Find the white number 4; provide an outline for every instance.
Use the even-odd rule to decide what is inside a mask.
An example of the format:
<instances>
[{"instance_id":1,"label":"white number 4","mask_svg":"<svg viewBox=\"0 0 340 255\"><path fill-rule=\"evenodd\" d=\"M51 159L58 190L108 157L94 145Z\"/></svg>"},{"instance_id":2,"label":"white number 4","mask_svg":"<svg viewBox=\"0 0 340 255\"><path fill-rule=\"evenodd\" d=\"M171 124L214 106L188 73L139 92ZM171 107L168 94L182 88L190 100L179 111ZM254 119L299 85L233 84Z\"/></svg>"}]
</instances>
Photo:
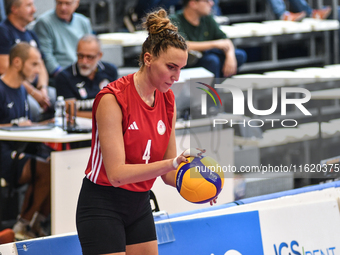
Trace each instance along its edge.
<instances>
[{"instance_id":1,"label":"white number 4","mask_svg":"<svg viewBox=\"0 0 340 255\"><path fill-rule=\"evenodd\" d=\"M151 140L148 140L144 154L142 158L142 159L146 161L145 164L148 164L148 160L149 162L151 155L150 157L151 145Z\"/></svg>"}]
</instances>

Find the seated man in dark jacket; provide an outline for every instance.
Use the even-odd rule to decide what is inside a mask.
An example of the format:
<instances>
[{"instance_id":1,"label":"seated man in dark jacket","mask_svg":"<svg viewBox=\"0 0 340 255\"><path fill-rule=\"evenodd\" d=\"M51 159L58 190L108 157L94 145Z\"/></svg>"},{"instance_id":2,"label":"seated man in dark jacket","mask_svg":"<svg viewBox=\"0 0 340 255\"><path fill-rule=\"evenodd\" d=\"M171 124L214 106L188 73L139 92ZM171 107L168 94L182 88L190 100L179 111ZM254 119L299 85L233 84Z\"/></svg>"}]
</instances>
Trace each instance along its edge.
<instances>
[{"instance_id":1,"label":"seated man in dark jacket","mask_svg":"<svg viewBox=\"0 0 340 255\"><path fill-rule=\"evenodd\" d=\"M56 86L58 96L64 96L66 103L75 101L77 109L77 116L83 117L92 118L92 105L95 97L100 90L109 83L117 79L117 68L113 64L102 62L100 60L102 56L100 42L96 36L91 34L87 34L78 41L77 54L78 59L77 62L68 67L58 74L55 80L55 88Z\"/></svg>"}]
</instances>

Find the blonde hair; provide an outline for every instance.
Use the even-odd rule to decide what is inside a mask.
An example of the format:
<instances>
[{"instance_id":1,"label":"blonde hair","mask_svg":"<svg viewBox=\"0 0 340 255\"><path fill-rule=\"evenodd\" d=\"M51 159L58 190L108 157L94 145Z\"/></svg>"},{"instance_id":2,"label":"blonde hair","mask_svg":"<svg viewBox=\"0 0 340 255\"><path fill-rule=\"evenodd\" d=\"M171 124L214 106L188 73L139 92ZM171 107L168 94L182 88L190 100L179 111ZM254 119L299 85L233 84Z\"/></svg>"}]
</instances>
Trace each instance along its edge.
<instances>
[{"instance_id":1,"label":"blonde hair","mask_svg":"<svg viewBox=\"0 0 340 255\"><path fill-rule=\"evenodd\" d=\"M142 46L142 51L140 57L140 66L144 67L144 55L147 51L158 58L160 51L166 51L169 47L173 47L184 50L187 50L187 46L184 38L177 32L178 30L176 26L172 24L170 20L167 15L167 13L164 9L160 9L151 13L146 16L146 20L143 24L144 28L148 31L148 36Z\"/></svg>"}]
</instances>

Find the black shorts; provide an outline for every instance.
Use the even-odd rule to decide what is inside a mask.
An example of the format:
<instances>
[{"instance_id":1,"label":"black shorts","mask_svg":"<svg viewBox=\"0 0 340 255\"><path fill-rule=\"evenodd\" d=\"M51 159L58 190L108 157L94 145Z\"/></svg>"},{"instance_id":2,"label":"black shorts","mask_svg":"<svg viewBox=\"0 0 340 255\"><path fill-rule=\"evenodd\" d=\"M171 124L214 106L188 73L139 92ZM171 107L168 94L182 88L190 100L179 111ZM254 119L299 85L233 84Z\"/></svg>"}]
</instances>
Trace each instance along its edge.
<instances>
[{"instance_id":1,"label":"black shorts","mask_svg":"<svg viewBox=\"0 0 340 255\"><path fill-rule=\"evenodd\" d=\"M120 252L126 251L126 245L141 243L156 240L156 232L150 202L150 197L149 192L135 192L111 186L104 186L95 184L86 178L84 178L78 201L76 216L76 222L78 235L82 248L83 254L102 254Z\"/></svg>"},{"instance_id":2,"label":"black shorts","mask_svg":"<svg viewBox=\"0 0 340 255\"><path fill-rule=\"evenodd\" d=\"M12 184L17 185L22 173L24 166L28 160L32 158L36 158L47 159L50 155L52 149L44 144L40 143L32 143L12 142L8 142L4 141L0 143L1 176L3 178L8 182ZM25 148L22 153L21 152L15 165L14 163L14 159L17 153L17 149Z\"/></svg>"}]
</instances>

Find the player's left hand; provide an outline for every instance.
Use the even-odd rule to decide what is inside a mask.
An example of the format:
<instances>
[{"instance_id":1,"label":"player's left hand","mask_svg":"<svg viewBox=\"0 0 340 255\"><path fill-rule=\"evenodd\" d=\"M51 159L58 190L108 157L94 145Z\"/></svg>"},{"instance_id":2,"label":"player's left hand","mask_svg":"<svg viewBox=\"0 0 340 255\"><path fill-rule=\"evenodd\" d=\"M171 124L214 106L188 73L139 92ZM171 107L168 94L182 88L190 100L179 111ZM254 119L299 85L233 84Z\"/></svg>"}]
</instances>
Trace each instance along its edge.
<instances>
[{"instance_id":1,"label":"player's left hand","mask_svg":"<svg viewBox=\"0 0 340 255\"><path fill-rule=\"evenodd\" d=\"M188 148L190 149L186 149L182 154L177 157L173 159L173 166L176 170L177 169L180 163L183 162L188 162L187 156L188 157L201 157L203 153L207 152L206 151L205 149L193 148Z\"/></svg>"}]
</instances>

